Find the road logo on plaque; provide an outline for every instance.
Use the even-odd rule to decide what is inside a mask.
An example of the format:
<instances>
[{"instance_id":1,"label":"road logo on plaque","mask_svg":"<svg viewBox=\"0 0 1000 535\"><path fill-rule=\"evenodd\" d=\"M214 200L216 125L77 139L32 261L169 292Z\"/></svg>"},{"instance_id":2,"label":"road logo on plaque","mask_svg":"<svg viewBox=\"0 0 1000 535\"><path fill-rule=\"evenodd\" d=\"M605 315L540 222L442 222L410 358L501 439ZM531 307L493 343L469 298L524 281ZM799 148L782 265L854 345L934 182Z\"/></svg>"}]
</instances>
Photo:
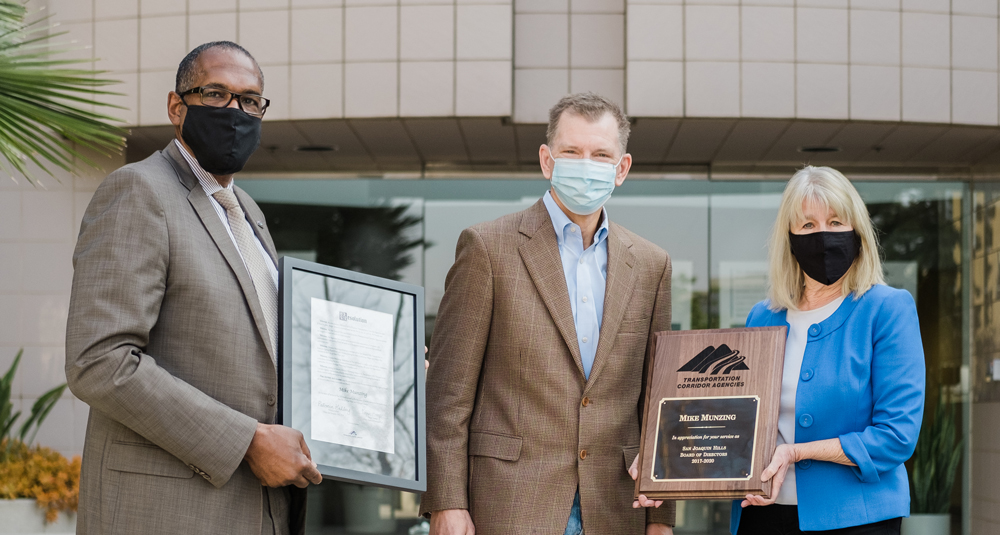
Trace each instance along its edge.
<instances>
[{"instance_id":1,"label":"road logo on plaque","mask_svg":"<svg viewBox=\"0 0 1000 535\"><path fill-rule=\"evenodd\" d=\"M709 373L713 375L723 374L728 375L734 371L749 370L745 362L745 356L741 355L739 351L735 351L725 344L721 344L718 348L709 345L677 371L682 372L697 372L702 374Z\"/></svg>"},{"instance_id":2,"label":"road logo on plaque","mask_svg":"<svg viewBox=\"0 0 1000 535\"><path fill-rule=\"evenodd\" d=\"M651 349L652 363L649 367L640 452L640 476L636 484L636 495L643 494L652 499L692 499L737 498L750 494L769 495L771 482L760 481L760 471L769 461L775 449L786 327L655 332Z\"/></svg>"}]
</instances>

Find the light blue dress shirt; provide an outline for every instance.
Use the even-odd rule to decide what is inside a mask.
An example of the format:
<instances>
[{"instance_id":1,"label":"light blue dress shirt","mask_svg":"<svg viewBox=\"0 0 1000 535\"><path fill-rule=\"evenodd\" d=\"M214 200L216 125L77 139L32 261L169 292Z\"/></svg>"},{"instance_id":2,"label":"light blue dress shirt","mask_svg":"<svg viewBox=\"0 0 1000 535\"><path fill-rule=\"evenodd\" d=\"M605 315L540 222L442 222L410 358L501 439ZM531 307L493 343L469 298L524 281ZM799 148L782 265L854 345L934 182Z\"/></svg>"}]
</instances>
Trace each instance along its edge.
<instances>
[{"instance_id":1,"label":"light blue dress shirt","mask_svg":"<svg viewBox=\"0 0 1000 535\"><path fill-rule=\"evenodd\" d=\"M602 209L602 218L601 223L595 234L593 242L585 251L580 227L571 221L553 199L550 192L546 192L543 201L554 227L567 286L585 378L589 378L596 353L602 320L606 285L608 253L607 239L608 233L608 218L606 210Z\"/></svg>"}]
</instances>

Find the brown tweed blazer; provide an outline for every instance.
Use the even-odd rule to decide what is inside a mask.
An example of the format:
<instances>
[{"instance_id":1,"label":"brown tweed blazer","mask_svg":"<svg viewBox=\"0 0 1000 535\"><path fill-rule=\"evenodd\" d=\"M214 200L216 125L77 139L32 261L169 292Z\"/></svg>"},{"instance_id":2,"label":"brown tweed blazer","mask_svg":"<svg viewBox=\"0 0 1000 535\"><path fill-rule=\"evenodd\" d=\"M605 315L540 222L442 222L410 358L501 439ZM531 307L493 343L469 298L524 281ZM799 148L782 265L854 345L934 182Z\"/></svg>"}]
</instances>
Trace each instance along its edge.
<instances>
[{"instance_id":1,"label":"brown tweed blazer","mask_svg":"<svg viewBox=\"0 0 1000 535\"><path fill-rule=\"evenodd\" d=\"M651 332L670 330L670 260L663 250L612 222L608 234L608 263L604 314L595 361L588 381L584 376L567 289L554 228L541 200L527 210L465 229L458 241L455 264L449 272L432 339L427 387L428 489L420 506L424 513L453 508L469 509L479 535L563 534L577 487L580 491L584 530L590 535L643 535L646 522L675 523L672 501L657 510L632 509L634 484L626 471L638 451L646 348Z\"/></svg>"},{"instance_id":2,"label":"brown tweed blazer","mask_svg":"<svg viewBox=\"0 0 1000 535\"><path fill-rule=\"evenodd\" d=\"M73 259L75 268L66 338L66 374L72 392L91 407L84 449L77 534L261 534L264 499L270 499L276 521L298 524L303 513L298 492L284 489L265 492L243 459L258 422L273 423L276 413L277 377L263 316L249 275L225 227L173 141L163 151L113 172L101 183L85 213ZM258 206L238 187L237 196L259 238L274 259L274 247Z\"/></svg>"}]
</instances>

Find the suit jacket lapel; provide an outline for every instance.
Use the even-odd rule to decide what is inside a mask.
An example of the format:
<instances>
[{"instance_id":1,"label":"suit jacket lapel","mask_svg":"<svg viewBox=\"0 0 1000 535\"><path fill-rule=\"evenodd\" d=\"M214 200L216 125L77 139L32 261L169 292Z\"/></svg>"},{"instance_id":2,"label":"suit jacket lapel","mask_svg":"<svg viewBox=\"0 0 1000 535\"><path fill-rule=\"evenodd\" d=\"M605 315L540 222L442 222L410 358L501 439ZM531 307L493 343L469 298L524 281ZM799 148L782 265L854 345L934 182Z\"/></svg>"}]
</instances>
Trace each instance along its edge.
<instances>
[{"instance_id":1,"label":"suit jacket lapel","mask_svg":"<svg viewBox=\"0 0 1000 535\"><path fill-rule=\"evenodd\" d=\"M519 247L519 252L533 281L555 324L567 345L582 376L583 369L566 281L559 251L557 239L550 219L542 201L538 202L527 210L519 229L521 233L531 238Z\"/></svg>"},{"instance_id":2,"label":"suit jacket lapel","mask_svg":"<svg viewBox=\"0 0 1000 535\"><path fill-rule=\"evenodd\" d=\"M207 195L174 143L171 141L164 152L177 172L179 179L189 190L188 200L237 278L245 298L251 311L255 324L272 360L272 365L277 362L274 350L271 346L270 339L263 313L251 278L233 240L230 237ZM269 252L273 256L273 245Z\"/></svg>"},{"instance_id":3,"label":"suit jacket lapel","mask_svg":"<svg viewBox=\"0 0 1000 535\"><path fill-rule=\"evenodd\" d=\"M611 223L609 227L608 242L608 268L603 316L595 359L587 385L587 389L594 383L610 356L623 316L627 309L635 281L634 263L635 257L631 250L632 243L616 224Z\"/></svg>"}]
</instances>

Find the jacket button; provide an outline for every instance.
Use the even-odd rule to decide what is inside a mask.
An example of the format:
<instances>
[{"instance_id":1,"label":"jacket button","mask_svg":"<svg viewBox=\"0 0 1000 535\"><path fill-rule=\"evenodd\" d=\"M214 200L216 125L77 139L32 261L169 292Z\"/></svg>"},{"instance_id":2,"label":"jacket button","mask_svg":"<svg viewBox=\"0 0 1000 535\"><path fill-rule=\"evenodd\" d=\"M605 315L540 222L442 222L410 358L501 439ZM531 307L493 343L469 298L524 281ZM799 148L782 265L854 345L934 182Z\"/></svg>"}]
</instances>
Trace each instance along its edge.
<instances>
[{"instance_id":1,"label":"jacket button","mask_svg":"<svg viewBox=\"0 0 1000 535\"><path fill-rule=\"evenodd\" d=\"M799 423L802 427L806 428L810 427L813 423L813 417L809 414L803 414L799 419Z\"/></svg>"},{"instance_id":2,"label":"jacket button","mask_svg":"<svg viewBox=\"0 0 1000 535\"><path fill-rule=\"evenodd\" d=\"M808 332L810 336L819 336L822 331L822 327L818 324L814 324L809 328Z\"/></svg>"},{"instance_id":3,"label":"jacket button","mask_svg":"<svg viewBox=\"0 0 1000 535\"><path fill-rule=\"evenodd\" d=\"M802 381L809 381L814 375L814 373L812 369L807 369L802 372L801 377Z\"/></svg>"},{"instance_id":4,"label":"jacket button","mask_svg":"<svg viewBox=\"0 0 1000 535\"><path fill-rule=\"evenodd\" d=\"M587 407L590 403L589 397L584 397L582 400L582 405L583 407Z\"/></svg>"},{"instance_id":5,"label":"jacket button","mask_svg":"<svg viewBox=\"0 0 1000 535\"><path fill-rule=\"evenodd\" d=\"M271 406L275 405L276 401L276 399L274 395L270 394L267 396L267 400L266 400L268 405Z\"/></svg>"},{"instance_id":6,"label":"jacket button","mask_svg":"<svg viewBox=\"0 0 1000 535\"><path fill-rule=\"evenodd\" d=\"M797 464L800 469L806 470L810 468L812 463L811 459L806 459L801 461Z\"/></svg>"},{"instance_id":7,"label":"jacket button","mask_svg":"<svg viewBox=\"0 0 1000 535\"><path fill-rule=\"evenodd\" d=\"M586 459L587 455L587 451L585 449L580 451L580 459L582 460Z\"/></svg>"},{"instance_id":8,"label":"jacket button","mask_svg":"<svg viewBox=\"0 0 1000 535\"><path fill-rule=\"evenodd\" d=\"M211 476L196 466L192 464L187 465L191 470L197 474L201 475L205 480L211 481Z\"/></svg>"}]
</instances>

